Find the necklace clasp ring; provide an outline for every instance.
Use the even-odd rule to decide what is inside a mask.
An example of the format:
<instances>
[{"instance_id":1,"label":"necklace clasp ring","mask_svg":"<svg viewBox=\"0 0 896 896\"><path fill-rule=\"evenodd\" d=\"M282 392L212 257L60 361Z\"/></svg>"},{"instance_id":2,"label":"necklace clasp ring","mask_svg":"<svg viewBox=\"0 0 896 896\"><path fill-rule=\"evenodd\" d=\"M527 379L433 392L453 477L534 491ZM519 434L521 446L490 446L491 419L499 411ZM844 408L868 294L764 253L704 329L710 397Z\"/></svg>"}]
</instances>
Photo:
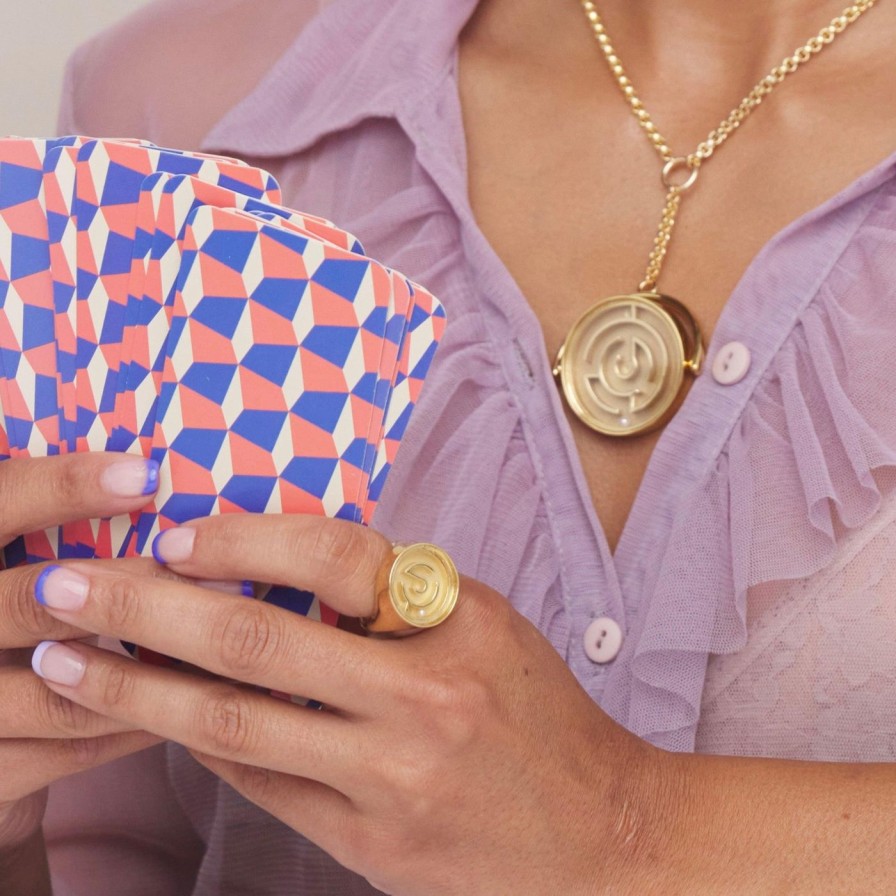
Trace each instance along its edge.
<instances>
[{"instance_id":1,"label":"necklace clasp ring","mask_svg":"<svg viewBox=\"0 0 896 896\"><path fill-rule=\"evenodd\" d=\"M698 166L690 161L687 157L675 157L668 160L662 170L662 181L665 187L669 190L674 190L680 194L685 192L691 188L696 183L699 172ZM681 183L677 183L673 182L672 177L673 173L680 168L685 168L690 172L687 178Z\"/></svg>"}]
</instances>

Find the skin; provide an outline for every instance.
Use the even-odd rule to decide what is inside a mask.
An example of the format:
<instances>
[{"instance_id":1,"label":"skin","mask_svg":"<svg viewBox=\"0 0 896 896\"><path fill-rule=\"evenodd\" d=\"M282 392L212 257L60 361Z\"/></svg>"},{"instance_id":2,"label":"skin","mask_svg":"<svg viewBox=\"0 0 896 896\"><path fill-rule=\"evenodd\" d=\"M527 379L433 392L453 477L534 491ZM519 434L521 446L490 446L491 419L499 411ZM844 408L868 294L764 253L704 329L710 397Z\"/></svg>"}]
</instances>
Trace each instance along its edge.
<instances>
[{"instance_id":1,"label":"skin","mask_svg":"<svg viewBox=\"0 0 896 896\"><path fill-rule=\"evenodd\" d=\"M35 603L21 600L22 593L32 590L42 565L0 571L0 704L5 708L0 718L0 880L9 885L8 892L38 894L49 889L39 827L46 803L47 785L73 773L91 768L157 743L158 739L125 723L88 711L47 691L30 672L31 649L45 638L73 638L85 636L85 630L54 620ZM4 509L0 542L7 545L19 533L40 530L73 520L135 510L146 502L146 496L120 497L110 494L103 474L123 459L119 456L94 455L78 457L6 460L0 466L0 500ZM149 564L138 562L135 566L149 568Z\"/></svg>"},{"instance_id":2,"label":"skin","mask_svg":"<svg viewBox=\"0 0 896 896\"><path fill-rule=\"evenodd\" d=\"M109 716L97 714L48 691L33 674L30 661L33 648L46 638L73 639L90 635L85 629L56 620L34 601L21 598L34 589L45 563L0 571L0 758L0 878L5 892L37 895L50 890L40 826L46 805L48 785L64 777L105 764L160 742L160 738ZM4 508L0 541L5 546L21 532L37 531L80 519L103 517L136 510L147 502L140 482L130 489L138 494L124 497L111 491L108 473L123 466L140 479L143 459L96 453L52 458L6 460L0 466L0 503ZM112 567L124 574L176 580L179 576L149 560L132 560L113 563L97 561L97 568ZM228 592L239 591L239 584L213 581L213 587Z\"/></svg>"},{"instance_id":3,"label":"skin","mask_svg":"<svg viewBox=\"0 0 896 896\"><path fill-rule=\"evenodd\" d=\"M579 687L549 644L498 595L479 583L464 579L458 610L439 628L395 641L364 639L281 611L138 570L81 563L71 567L87 582L84 604L76 610L46 610L67 627L43 636L86 630L133 640L230 679L320 699L328 709L317 713L241 687L133 662L83 645L49 648L43 659L66 649L78 684L46 683L51 691L105 719L186 744L197 758L245 795L393 894L889 893L895 888L894 766L767 761L665 754L636 739L610 720ZM662 203L657 161L614 88L575 2L548 8L542 0L485 0L463 36L460 73L469 154L471 198L478 220L542 320L549 355L591 297L629 290L639 281ZM689 303L709 336L729 293L755 254L781 227L839 190L892 151L895 126L875 111L888 106L893 7L882 4L766 104L708 166L682 217L661 286ZM639 90L676 152L688 152L762 75L840 9L801 0L723 5L715 0L645 1L606 6L607 25ZM196 522L193 553L170 567L178 576L255 579L309 588L348 616L371 613L373 579L390 546L375 532L305 517L229 517ZM574 429L599 516L615 546L655 439L620 443ZM559 248L542 268L517 252L534 209ZM9 581L1 618L33 611L33 577ZM569 283L569 303L559 310L549 283ZM554 160L546 176L533 177L541 159ZM29 862L39 865L32 831Z\"/></svg>"},{"instance_id":4,"label":"skin","mask_svg":"<svg viewBox=\"0 0 896 896\"><path fill-rule=\"evenodd\" d=\"M577 892L581 884L571 866L558 876L554 861L585 846L569 807L583 801L583 780L601 781L581 808L595 818L608 791L619 791L625 765L637 761L647 772L656 753L597 712L551 646L497 594L474 582L463 581L463 607L438 628L413 637L390 640L367 638L324 626L263 603L217 597L194 587L154 589L148 580L95 571L89 563L70 567L90 580L90 593L81 610L56 614L97 629L140 630L143 645L194 661L223 677L321 700L326 711L306 709L228 684L192 679L166 669L151 670L78 645L85 671L79 686L60 689L82 705L97 705L112 718L141 715L140 726L186 744L205 765L389 893L505 892L507 873L528 892L544 892L546 868L566 892ZM321 600L349 615L371 615L373 578L392 547L375 532L315 517L225 517L199 522L192 560L176 566L190 576L208 565L314 589ZM548 766L538 759L559 724L568 730L570 749ZM468 867L474 877L461 885L446 869ZM494 806L502 806L513 824L494 824ZM546 707L537 724L531 724L532 705ZM262 543L282 560L279 566L257 547ZM601 839L615 838L607 817ZM520 853L520 841L539 845Z\"/></svg>"}]
</instances>

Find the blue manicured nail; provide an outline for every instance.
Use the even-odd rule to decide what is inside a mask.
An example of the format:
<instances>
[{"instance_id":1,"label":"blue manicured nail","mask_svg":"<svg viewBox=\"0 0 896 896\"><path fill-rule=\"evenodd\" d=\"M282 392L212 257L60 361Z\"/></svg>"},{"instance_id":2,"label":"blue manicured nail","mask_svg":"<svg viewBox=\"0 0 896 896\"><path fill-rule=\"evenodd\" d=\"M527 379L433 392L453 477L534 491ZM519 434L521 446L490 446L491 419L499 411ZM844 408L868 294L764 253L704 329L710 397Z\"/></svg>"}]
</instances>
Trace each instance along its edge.
<instances>
[{"instance_id":1,"label":"blue manicured nail","mask_svg":"<svg viewBox=\"0 0 896 896\"><path fill-rule=\"evenodd\" d=\"M157 535L152 544L152 555L159 564L179 563L187 561L191 558L196 535L196 530L188 527L171 528Z\"/></svg>"},{"instance_id":2,"label":"blue manicured nail","mask_svg":"<svg viewBox=\"0 0 896 896\"><path fill-rule=\"evenodd\" d=\"M47 604L44 596L45 582L52 573L62 568L56 564L48 566L41 572L36 581L35 586L35 597L38 602L46 607Z\"/></svg>"},{"instance_id":3,"label":"blue manicured nail","mask_svg":"<svg viewBox=\"0 0 896 896\"><path fill-rule=\"evenodd\" d=\"M89 592L90 584L88 579L70 570L57 565L50 565L39 576L35 584L35 597L39 603L49 608L66 611L77 611L83 607Z\"/></svg>"},{"instance_id":4,"label":"blue manicured nail","mask_svg":"<svg viewBox=\"0 0 896 896\"><path fill-rule=\"evenodd\" d=\"M140 496L148 496L156 492L159 482L159 465L157 461L131 457L127 457L107 467L101 477L101 483L104 489L110 494L119 497L130 498Z\"/></svg>"},{"instance_id":5,"label":"blue manicured nail","mask_svg":"<svg viewBox=\"0 0 896 896\"><path fill-rule=\"evenodd\" d=\"M151 459L146 459L146 482L142 493L144 497L153 494L157 491L159 483L159 463Z\"/></svg>"}]
</instances>

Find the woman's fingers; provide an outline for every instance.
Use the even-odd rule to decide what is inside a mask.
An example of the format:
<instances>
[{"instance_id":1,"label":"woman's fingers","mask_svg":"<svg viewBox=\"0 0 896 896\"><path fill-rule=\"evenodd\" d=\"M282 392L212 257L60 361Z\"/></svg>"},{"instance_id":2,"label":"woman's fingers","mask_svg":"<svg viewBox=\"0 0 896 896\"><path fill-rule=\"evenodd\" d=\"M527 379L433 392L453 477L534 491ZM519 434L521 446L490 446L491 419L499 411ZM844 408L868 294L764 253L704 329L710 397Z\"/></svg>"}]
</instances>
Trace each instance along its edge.
<instances>
[{"instance_id":1,"label":"woman's fingers","mask_svg":"<svg viewBox=\"0 0 896 896\"><path fill-rule=\"evenodd\" d=\"M298 515L254 515L238 514L199 520L178 528L168 530L158 537L153 549L156 559L189 576L245 579L291 586L311 591L324 603L345 615L365 617L373 614L375 597L374 586L379 569L390 557L392 546L383 536L373 530L340 520Z\"/></svg>"},{"instance_id":2,"label":"woman's fingers","mask_svg":"<svg viewBox=\"0 0 896 896\"><path fill-rule=\"evenodd\" d=\"M110 516L135 510L146 503L158 485L158 464L141 457L109 453L74 453L69 455L44 458L17 458L4 461L0 466L0 543L6 544L22 534L41 530L76 520Z\"/></svg>"},{"instance_id":3,"label":"woman's fingers","mask_svg":"<svg viewBox=\"0 0 896 896\"><path fill-rule=\"evenodd\" d=\"M38 668L51 688L98 712L212 756L315 779L332 786L344 785L357 776L360 765L356 741L357 734L351 723L334 714L306 708L237 685L192 677L169 669L147 666L87 645L56 644L43 651Z\"/></svg>"},{"instance_id":4,"label":"woman's fingers","mask_svg":"<svg viewBox=\"0 0 896 896\"><path fill-rule=\"evenodd\" d=\"M0 573L0 649L30 647L46 639L64 639L80 637L86 634L83 630L52 617L33 598L38 579L47 566L41 564L18 567Z\"/></svg>"},{"instance_id":5,"label":"woman's fingers","mask_svg":"<svg viewBox=\"0 0 896 896\"><path fill-rule=\"evenodd\" d=\"M158 742L158 738L115 720L106 719L50 691L31 671L21 665L15 648L29 647L46 638L74 638L84 634L84 630L51 617L33 598L36 584L46 567L34 564L0 572L0 805L6 818L26 819L28 828L39 823L43 798L39 792L56 779L93 767ZM77 454L55 457L6 459L0 466L0 547L25 534L39 532L72 522L121 514L139 509L158 488L158 463L139 457L116 454Z\"/></svg>"},{"instance_id":6,"label":"woman's fingers","mask_svg":"<svg viewBox=\"0 0 896 896\"><path fill-rule=\"evenodd\" d=\"M149 576L127 575L108 565L78 563L68 567L53 567L39 585L39 601L67 621L97 633L137 643L159 653L178 658L226 678L315 699L349 712L369 711L387 672L382 656L383 646L259 601L227 595L176 580L161 582Z\"/></svg>"},{"instance_id":7,"label":"woman's fingers","mask_svg":"<svg viewBox=\"0 0 896 896\"><path fill-rule=\"evenodd\" d=\"M129 730L131 726L119 721L103 717L61 696L50 689L28 668L7 667L0 669L0 704L3 708L0 723L0 740L8 738L38 738L61 739L97 737Z\"/></svg>"},{"instance_id":8,"label":"woman's fingers","mask_svg":"<svg viewBox=\"0 0 896 896\"><path fill-rule=\"evenodd\" d=\"M23 534L58 526L71 521L109 516L134 510L146 503L158 485L158 464L140 457L110 453L80 453L56 457L7 459L0 467L0 546ZM34 645L43 639L76 637L84 633L53 620L28 598L43 567L36 565L4 571L0 577L0 649Z\"/></svg>"},{"instance_id":9,"label":"woman's fingers","mask_svg":"<svg viewBox=\"0 0 896 896\"><path fill-rule=\"evenodd\" d=\"M92 631L74 621L63 621L49 614L46 607L35 599L40 579L52 565L36 564L13 568L0 573L0 649L32 647L44 640L67 640L83 637ZM173 582L184 581L181 576L149 559L135 558L124 560L91 561L88 567L94 570L115 570L126 579ZM214 581L206 583L206 588L212 588L222 593L240 594L241 583Z\"/></svg>"}]
</instances>

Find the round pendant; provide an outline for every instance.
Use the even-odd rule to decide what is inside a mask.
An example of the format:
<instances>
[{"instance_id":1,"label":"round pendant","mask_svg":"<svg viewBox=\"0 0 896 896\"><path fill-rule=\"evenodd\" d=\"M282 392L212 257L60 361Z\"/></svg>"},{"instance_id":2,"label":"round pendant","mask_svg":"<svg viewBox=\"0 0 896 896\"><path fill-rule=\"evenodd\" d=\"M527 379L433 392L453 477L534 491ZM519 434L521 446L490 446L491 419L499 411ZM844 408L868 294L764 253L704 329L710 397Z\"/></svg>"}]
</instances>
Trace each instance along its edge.
<instances>
[{"instance_id":1,"label":"round pendant","mask_svg":"<svg viewBox=\"0 0 896 896\"><path fill-rule=\"evenodd\" d=\"M637 293L609 298L589 309L572 327L557 357L554 372L560 380L564 396L574 413L590 428L609 436L629 436L647 432L660 426L675 412L683 396L685 370L698 374L703 352L698 328L689 312L676 300L654 293Z\"/></svg>"}]
</instances>

